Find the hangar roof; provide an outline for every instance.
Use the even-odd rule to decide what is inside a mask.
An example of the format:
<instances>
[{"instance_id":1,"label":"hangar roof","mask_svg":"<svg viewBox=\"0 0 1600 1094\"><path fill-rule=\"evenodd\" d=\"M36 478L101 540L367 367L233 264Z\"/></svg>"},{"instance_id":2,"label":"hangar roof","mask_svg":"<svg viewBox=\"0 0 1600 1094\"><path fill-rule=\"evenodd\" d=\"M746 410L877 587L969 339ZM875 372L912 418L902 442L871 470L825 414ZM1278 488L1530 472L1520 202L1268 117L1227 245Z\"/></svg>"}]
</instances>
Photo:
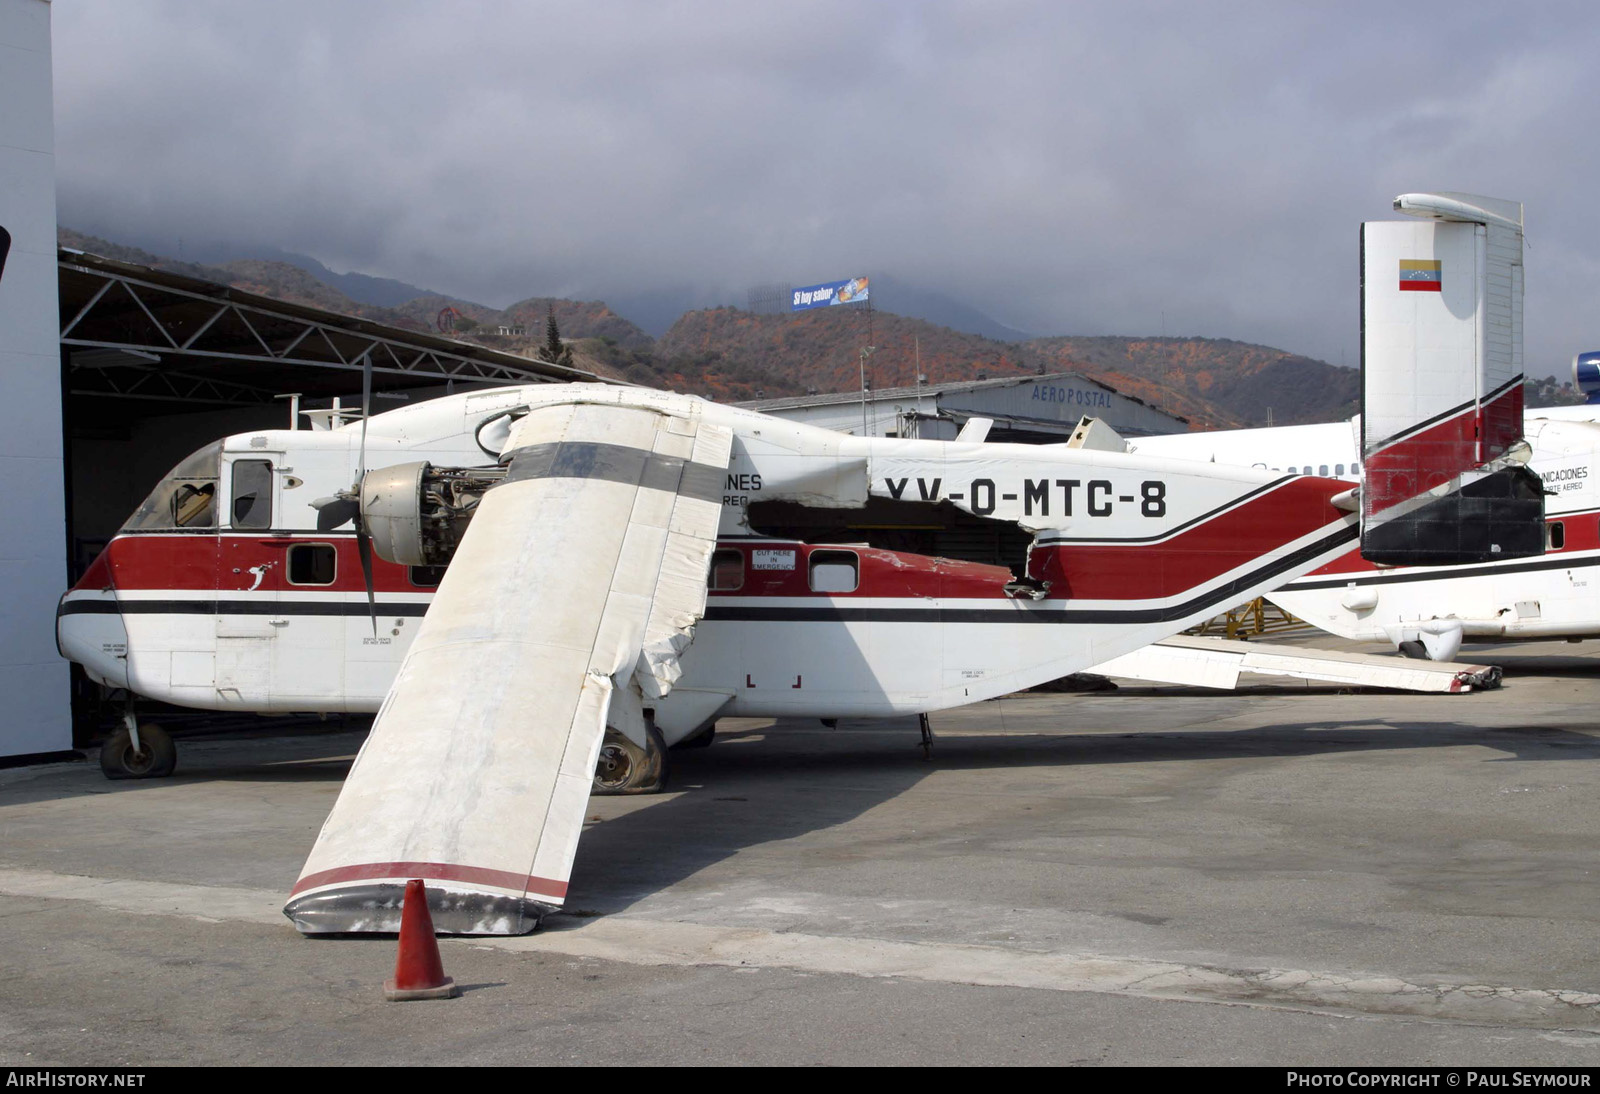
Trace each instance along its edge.
<instances>
[{"instance_id":1,"label":"hangar roof","mask_svg":"<svg viewBox=\"0 0 1600 1094\"><path fill-rule=\"evenodd\" d=\"M437 335L283 301L214 282L61 247L58 254L61 327L69 396L148 400L166 403L166 412L209 406L270 404L279 393L298 392L311 399L358 390L364 361L371 361L375 390L395 391L458 382L501 384L600 380L591 373Z\"/></svg>"}]
</instances>

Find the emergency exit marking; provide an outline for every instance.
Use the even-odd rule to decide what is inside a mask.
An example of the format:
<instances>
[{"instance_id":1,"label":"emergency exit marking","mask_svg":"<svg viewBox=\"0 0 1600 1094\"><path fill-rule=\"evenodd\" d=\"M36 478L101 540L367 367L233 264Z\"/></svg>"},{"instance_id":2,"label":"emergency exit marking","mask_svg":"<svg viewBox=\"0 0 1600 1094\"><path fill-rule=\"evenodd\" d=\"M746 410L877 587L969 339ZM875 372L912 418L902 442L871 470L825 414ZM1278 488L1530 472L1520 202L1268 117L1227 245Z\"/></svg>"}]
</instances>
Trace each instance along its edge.
<instances>
[{"instance_id":1,"label":"emergency exit marking","mask_svg":"<svg viewBox=\"0 0 1600 1094\"><path fill-rule=\"evenodd\" d=\"M790 550L755 549L752 553L752 568L758 570L784 570L791 571L796 568L796 551Z\"/></svg>"}]
</instances>

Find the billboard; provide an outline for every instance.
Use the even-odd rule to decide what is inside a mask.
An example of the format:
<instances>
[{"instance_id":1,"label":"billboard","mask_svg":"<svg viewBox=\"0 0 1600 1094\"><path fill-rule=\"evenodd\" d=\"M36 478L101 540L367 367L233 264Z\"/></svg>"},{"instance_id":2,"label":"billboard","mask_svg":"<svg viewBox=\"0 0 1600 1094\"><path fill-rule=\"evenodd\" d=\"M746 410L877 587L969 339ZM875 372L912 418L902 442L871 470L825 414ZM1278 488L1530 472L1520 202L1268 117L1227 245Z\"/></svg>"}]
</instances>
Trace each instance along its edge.
<instances>
[{"instance_id":1,"label":"billboard","mask_svg":"<svg viewBox=\"0 0 1600 1094\"><path fill-rule=\"evenodd\" d=\"M791 311L807 310L812 308L862 302L869 300L868 278L860 277L793 289Z\"/></svg>"}]
</instances>

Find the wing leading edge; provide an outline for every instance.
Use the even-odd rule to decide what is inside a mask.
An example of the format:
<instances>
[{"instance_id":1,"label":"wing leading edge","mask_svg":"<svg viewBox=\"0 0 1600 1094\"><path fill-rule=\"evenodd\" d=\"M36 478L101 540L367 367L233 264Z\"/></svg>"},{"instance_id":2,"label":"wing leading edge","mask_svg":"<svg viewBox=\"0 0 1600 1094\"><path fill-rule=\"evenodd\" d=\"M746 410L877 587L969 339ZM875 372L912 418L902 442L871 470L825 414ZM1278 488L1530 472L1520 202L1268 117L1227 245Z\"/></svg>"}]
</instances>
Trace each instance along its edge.
<instances>
[{"instance_id":1,"label":"wing leading edge","mask_svg":"<svg viewBox=\"0 0 1600 1094\"><path fill-rule=\"evenodd\" d=\"M678 674L676 659L705 608L706 580L732 441L730 429L705 423L687 399L680 414L613 405L567 404L536 409L517 423L508 440L509 469L503 482L485 495L284 910L305 933L397 931L401 896L408 878L427 880L434 923L442 933L522 934L563 902L606 724L643 742L641 699L664 695Z\"/></svg>"}]
</instances>

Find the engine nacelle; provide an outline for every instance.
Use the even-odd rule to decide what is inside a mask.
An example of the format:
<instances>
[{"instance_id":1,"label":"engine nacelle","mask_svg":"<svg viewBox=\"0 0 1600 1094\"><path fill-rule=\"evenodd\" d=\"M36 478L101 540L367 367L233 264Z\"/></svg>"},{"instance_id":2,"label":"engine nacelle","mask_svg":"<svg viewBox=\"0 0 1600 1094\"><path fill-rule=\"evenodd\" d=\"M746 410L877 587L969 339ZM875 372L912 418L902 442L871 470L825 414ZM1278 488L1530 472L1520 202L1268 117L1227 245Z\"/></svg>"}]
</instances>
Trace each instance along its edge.
<instances>
[{"instance_id":1,"label":"engine nacelle","mask_svg":"<svg viewBox=\"0 0 1600 1094\"><path fill-rule=\"evenodd\" d=\"M443 566L449 563L484 493L503 478L506 468L436 468L424 461L371 470L363 477L360 490L362 520L372 540L373 550L382 558L405 566Z\"/></svg>"},{"instance_id":2,"label":"engine nacelle","mask_svg":"<svg viewBox=\"0 0 1600 1094\"><path fill-rule=\"evenodd\" d=\"M1574 387L1585 395L1587 403L1600 402L1600 351L1589 351L1575 355L1572 368Z\"/></svg>"}]
</instances>

